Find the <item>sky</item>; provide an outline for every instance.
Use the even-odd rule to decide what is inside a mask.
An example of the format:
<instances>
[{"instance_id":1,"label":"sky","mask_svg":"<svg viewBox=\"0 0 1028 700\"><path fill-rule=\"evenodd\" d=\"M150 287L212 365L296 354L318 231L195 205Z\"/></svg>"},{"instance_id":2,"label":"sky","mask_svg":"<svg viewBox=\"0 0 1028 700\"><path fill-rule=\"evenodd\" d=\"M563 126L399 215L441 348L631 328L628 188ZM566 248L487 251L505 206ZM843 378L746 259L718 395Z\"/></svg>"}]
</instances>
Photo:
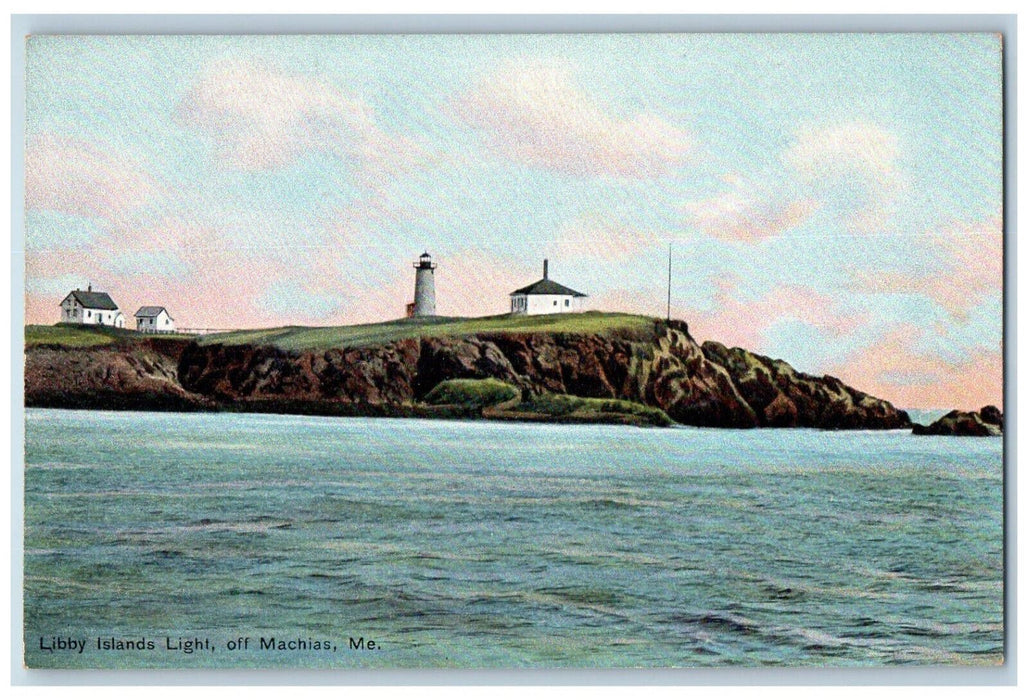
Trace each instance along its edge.
<instances>
[{"instance_id":1,"label":"sky","mask_svg":"<svg viewBox=\"0 0 1028 700\"><path fill-rule=\"evenodd\" d=\"M366 323L398 318L413 298L415 259L427 250L436 262L437 311L443 316L478 316L508 312L510 292L542 277L542 259L550 259L550 278L589 295L584 308L665 316L671 254L671 315L687 321L692 335L784 359L802 372L831 375L904 408L972 408L1002 403L1003 188L1001 39L991 34L583 34L569 35L187 36L35 36L27 40L24 239L27 323L57 323L60 301L75 288L107 291L129 318L142 305L164 305L182 328L229 328Z\"/></svg>"}]
</instances>

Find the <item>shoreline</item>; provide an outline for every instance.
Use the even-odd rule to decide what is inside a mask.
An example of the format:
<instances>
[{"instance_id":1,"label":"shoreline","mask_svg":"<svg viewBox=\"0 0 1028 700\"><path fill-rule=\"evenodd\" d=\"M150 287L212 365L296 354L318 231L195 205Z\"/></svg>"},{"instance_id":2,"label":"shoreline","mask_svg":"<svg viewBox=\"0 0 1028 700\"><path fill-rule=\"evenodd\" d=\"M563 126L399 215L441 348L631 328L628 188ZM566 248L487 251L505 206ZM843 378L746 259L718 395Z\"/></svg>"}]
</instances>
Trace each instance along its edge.
<instances>
[{"instance_id":1,"label":"shoreline","mask_svg":"<svg viewBox=\"0 0 1028 700\"><path fill-rule=\"evenodd\" d=\"M840 433L897 434L914 435L909 428L874 429L870 428L823 428L799 426L785 427L757 427L749 428L706 426L698 426L676 423L664 426L658 425L643 425L615 420L588 420L552 418L537 418L521 416L484 416L457 410L451 412L427 410L434 407L380 407L378 412L372 411L362 412L346 410L283 411L270 406L265 410L251 410L250 406L242 407L234 406L214 408L198 407L183 408L169 407L101 406L24 404L24 409L94 412L167 414L171 413L194 414L218 414L261 415L293 417L394 419L404 419L485 423L512 423L558 425L604 425L693 431L724 430L735 432L769 432L780 431L797 432ZM945 437L969 437L960 435L917 434L920 438Z\"/></svg>"}]
</instances>

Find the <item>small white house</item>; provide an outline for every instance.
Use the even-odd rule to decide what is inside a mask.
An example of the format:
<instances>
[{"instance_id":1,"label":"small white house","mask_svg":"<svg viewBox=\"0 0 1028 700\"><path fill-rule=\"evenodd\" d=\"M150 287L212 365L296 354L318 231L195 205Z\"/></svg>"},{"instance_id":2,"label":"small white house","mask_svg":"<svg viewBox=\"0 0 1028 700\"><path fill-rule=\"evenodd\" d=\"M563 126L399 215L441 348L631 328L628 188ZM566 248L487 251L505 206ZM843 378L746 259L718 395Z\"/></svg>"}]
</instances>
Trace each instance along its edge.
<instances>
[{"instance_id":1,"label":"small white house","mask_svg":"<svg viewBox=\"0 0 1028 700\"><path fill-rule=\"evenodd\" d=\"M578 312L582 310L582 301L587 295L564 286L549 279L548 274L548 260L544 260L542 279L530 285L514 291L510 294L511 300L511 313L531 315Z\"/></svg>"},{"instance_id":2,"label":"small white house","mask_svg":"<svg viewBox=\"0 0 1028 700\"><path fill-rule=\"evenodd\" d=\"M143 306L135 313L136 325L136 330L145 333L170 333L175 331L174 320L163 306Z\"/></svg>"},{"instance_id":3,"label":"small white house","mask_svg":"<svg viewBox=\"0 0 1028 700\"><path fill-rule=\"evenodd\" d=\"M124 315L108 294L104 292L93 292L90 285L86 291L76 290L69 293L61 303L61 317L60 322L88 325L100 325L123 328L125 321Z\"/></svg>"}]
</instances>

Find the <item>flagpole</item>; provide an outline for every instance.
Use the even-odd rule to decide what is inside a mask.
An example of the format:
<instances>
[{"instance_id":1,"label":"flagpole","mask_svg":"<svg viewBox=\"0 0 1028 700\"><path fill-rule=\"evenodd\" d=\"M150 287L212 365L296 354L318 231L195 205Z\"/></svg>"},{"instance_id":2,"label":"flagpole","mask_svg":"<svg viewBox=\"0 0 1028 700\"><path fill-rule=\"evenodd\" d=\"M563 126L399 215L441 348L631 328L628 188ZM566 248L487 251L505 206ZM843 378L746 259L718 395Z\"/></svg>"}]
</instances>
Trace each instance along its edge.
<instances>
[{"instance_id":1,"label":"flagpole","mask_svg":"<svg viewBox=\"0 0 1028 700\"><path fill-rule=\"evenodd\" d=\"M672 245L669 241L668 266L668 282L667 305L667 321L670 322L671 287L671 278L672 272L671 268L672 254Z\"/></svg>"}]
</instances>

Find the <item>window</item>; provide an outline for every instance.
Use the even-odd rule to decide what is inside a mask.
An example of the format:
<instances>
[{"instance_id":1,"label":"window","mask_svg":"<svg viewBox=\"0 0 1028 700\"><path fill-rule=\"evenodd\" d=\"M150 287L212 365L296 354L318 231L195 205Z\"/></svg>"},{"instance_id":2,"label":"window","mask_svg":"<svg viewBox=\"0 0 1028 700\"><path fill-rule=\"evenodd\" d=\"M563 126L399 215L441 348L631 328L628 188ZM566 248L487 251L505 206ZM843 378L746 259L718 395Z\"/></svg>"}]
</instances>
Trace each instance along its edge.
<instances>
[{"instance_id":1,"label":"window","mask_svg":"<svg viewBox=\"0 0 1028 700\"><path fill-rule=\"evenodd\" d=\"M569 299L565 299L564 305L566 306L564 307L569 307L570 303L570 301Z\"/></svg>"},{"instance_id":2,"label":"window","mask_svg":"<svg viewBox=\"0 0 1028 700\"><path fill-rule=\"evenodd\" d=\"M557 306L558 304L557 300L554 300L553 303L554 306Z\"/></svg>"}]
</instances>

